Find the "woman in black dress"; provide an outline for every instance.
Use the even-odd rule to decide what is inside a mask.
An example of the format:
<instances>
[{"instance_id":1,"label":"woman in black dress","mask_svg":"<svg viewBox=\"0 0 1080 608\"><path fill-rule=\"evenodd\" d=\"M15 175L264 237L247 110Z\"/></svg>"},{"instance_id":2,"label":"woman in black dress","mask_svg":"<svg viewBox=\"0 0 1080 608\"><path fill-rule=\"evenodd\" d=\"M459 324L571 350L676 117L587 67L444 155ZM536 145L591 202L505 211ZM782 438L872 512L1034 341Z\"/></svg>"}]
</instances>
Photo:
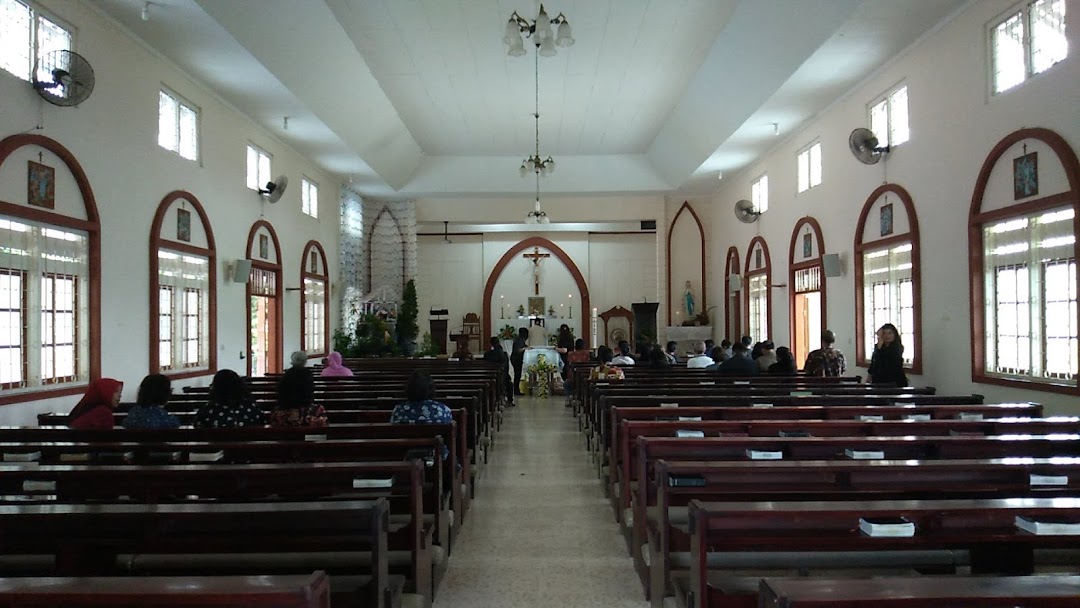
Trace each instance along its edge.
<instances>
[{"instance_id":1,"label":"woman in black dress","mask_svg":"<svg viewBox=\"0 0 1080 608\"><path fill-rule=\"evenodd\" d=\"M875 346L868 372L871 384L891 384L897 386L907 386L908 382L903 365L903 353L904 349L897 328L892 324L886 323L877 332L877 342Z\"/></svg>"}]
</instances>

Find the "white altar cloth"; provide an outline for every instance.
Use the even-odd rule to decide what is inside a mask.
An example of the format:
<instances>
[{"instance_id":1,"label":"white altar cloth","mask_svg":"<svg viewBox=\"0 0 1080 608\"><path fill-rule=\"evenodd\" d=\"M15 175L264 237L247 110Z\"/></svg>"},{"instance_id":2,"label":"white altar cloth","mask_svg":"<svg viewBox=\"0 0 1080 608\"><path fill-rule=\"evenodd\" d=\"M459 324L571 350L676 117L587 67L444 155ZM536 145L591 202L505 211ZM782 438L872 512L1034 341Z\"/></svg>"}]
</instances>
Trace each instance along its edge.
<instances>
[{"instance_id":1,"label":"white altar cloth","mask_svg":"<svg viewBox=\"0 0 1080 608\"><path fill-rule=\"evenodd\" d=\"M548 364L556 365L561 372L563 368L562 360L558 353L554 348L548 347L534 347L528 349L524 352L523 369L526 370L537 361L539 355L543 354Z\"/></svg>"},{"instance_id":2,"label":"white altar cloth","mask_svg":"<svg viewBox=\"0 0 1080 608\"><path fill-rule=\"evenodd\" d=\"M678 344L678 352L682 353L691 352L693 347L694 343L713 339L713 326L669 326L665 328L666 340L671 341L676 341Z\"/></svg>"}]
</instances>

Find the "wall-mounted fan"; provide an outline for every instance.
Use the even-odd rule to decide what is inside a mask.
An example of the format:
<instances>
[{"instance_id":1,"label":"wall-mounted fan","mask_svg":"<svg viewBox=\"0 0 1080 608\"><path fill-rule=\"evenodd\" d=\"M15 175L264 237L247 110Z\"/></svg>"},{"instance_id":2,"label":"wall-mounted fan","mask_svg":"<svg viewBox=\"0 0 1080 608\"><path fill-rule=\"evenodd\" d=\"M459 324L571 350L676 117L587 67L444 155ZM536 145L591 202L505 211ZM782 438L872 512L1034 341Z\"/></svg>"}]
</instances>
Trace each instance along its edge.
<instances>
[{"instance_id":1,"label":"wall-mounted fan","mask_svg":"<svg viewBox=\"0 0 1080 608\"><path fill-rule=\"evenodd\" d=\"M880 161L890 150L889 146L882 147L878 145L879 141L872 131L866 128L855 128L849 136L849 146L852 153L856 159L865 164L872 165Z\"/></svg>"},{"instance_id":2,"label":"wall-mounted fan","mask_svg":"<svg viewBox=\"0 0 1080 608\"><path fill-rule=\"evenodd\" d=\"M42 98L55 105L65 107L78 105L87 99L94 89L95 77L93 68L85 58L74 52L67 50L55 50L40 57L34 67L32 85Z\"/></svg>"},{"instance_id":3,"label":"wall-mounted fan","mask_svg":"<svg viewBox=\"0 0 1080 608\"><path fill-rule=\"evenodd\" d=\"M268 182L263 189L259 190L259 193L267 198L268 202L275 203L279 201L283 195L288 185L288 179L286 175L282 175L272 182Z\"/></svg>"},{"instance_id":4,"label":"wall-mounted fan","mask_svg":"<svg viewBox=\"0 0 1080 608\"><path fill-rule=\"evenodd\" d=\"M740 222L747 223L755 223L763 212L757 210L751 201L743 199L738 201L735 205L734 211L736 216Z\"/></svg>"}]
</instances>

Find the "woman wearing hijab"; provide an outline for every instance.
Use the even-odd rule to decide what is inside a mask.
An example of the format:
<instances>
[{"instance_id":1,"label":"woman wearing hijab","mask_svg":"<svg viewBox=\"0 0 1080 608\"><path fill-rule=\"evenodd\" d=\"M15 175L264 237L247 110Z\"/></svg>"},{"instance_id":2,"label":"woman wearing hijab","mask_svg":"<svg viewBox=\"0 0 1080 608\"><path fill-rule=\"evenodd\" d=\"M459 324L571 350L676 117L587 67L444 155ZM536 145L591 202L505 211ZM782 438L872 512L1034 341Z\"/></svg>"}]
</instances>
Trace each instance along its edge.
<instances>
[{"instance_id":1,"label":"woman wearing hijab","mask_svg":"<svg viewBox=\"0 0 1080 608\"><path fill-rule=\"evenodd\" d=\"M234 370L221 370L215 374L210 387L208 403L197 412L194 426L198 428L221 428L247 426L262 426L266 424L264 412L253 403L243 379Z\"/></svg>"},{"instance_id":2,"label":"woman wearing hijab","mask_svg":"<svg viewBox=\"0 0 1080 608\"><path fill-rule=\"evenodd\" d=\"M109 378L100 378L91 382L82 398L70 413L68 419L68 426L77 429L114 429L114 409L120 402L123 385L120 381Z\"/></svg>"},{"instance_id":3,"label":"woman wearing hijab","mask_svg":"<svg viewBox=\"0 0 1080 608\"><path fill-rule=\"evenodd\" d=\"M327 359L327 365L322 370L320 374L323 377L353 377L353 371L342 364L343 359L341 354L335 351L330 354Z\"/></svg>"}]
</instances>

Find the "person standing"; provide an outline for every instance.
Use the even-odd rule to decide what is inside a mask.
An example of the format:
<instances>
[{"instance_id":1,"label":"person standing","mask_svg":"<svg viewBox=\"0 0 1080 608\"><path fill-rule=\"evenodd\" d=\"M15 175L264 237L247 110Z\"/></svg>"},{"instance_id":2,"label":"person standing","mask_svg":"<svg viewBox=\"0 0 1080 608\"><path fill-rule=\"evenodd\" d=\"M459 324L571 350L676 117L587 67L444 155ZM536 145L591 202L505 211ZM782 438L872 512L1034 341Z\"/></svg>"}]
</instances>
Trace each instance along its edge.
<instances>
[{"instance_id":1,"label":"person standing","mask_svg":"<svg viewBox=\"0 0 1080 608\"><path fill-rule=\"evenodd\" d=\"M524 327L519 328L517 337L514 339L510 356L510 361L514 369L514 382L513 389L515 395L523 395L520 389L524 356L525 351L528 345L529 334L529 330Z\"/></svg>"},{"instance_id":2,"label":"person standing","mask_svg":"<svg viewBox=\"0 0 1080 608\"><path fill-rule=\"evenodd\" d=\"M868 371L870 382L874 384L891 384L897 386L907 386L908 382L903 365L903 354L904 348L897 328L892 324L886 323L876 332L877 340Z\"/></svg>"},{"instance_id":3,"label":"person standing","mask_svg":"<svg viewBox=\"0 0 1080 608\"><path fill-rule=\"evenodd\" d=\"M492 336L489 341L491 348L484 353L482 357L485 361L497 363L504 382L504 386L509 383L510 379L509 372L509 356L502 347L498 336ZM510 389L507 393L507 405L514 406L513 397L516 391Z\"/></svg>"},{"instance_id":4,"label":"person standing","mask_svg":"<svg viewBox=\"0 0 1080 608\"><path fill-rule=\"evenodd\" d=\"M822 347L809 353L804 365L804 373L808 376L838 377L843 375L847 369L843 354L833 346L836 338L832 330L826 329L821 336Z\"/></svg>"}]
</instances>

